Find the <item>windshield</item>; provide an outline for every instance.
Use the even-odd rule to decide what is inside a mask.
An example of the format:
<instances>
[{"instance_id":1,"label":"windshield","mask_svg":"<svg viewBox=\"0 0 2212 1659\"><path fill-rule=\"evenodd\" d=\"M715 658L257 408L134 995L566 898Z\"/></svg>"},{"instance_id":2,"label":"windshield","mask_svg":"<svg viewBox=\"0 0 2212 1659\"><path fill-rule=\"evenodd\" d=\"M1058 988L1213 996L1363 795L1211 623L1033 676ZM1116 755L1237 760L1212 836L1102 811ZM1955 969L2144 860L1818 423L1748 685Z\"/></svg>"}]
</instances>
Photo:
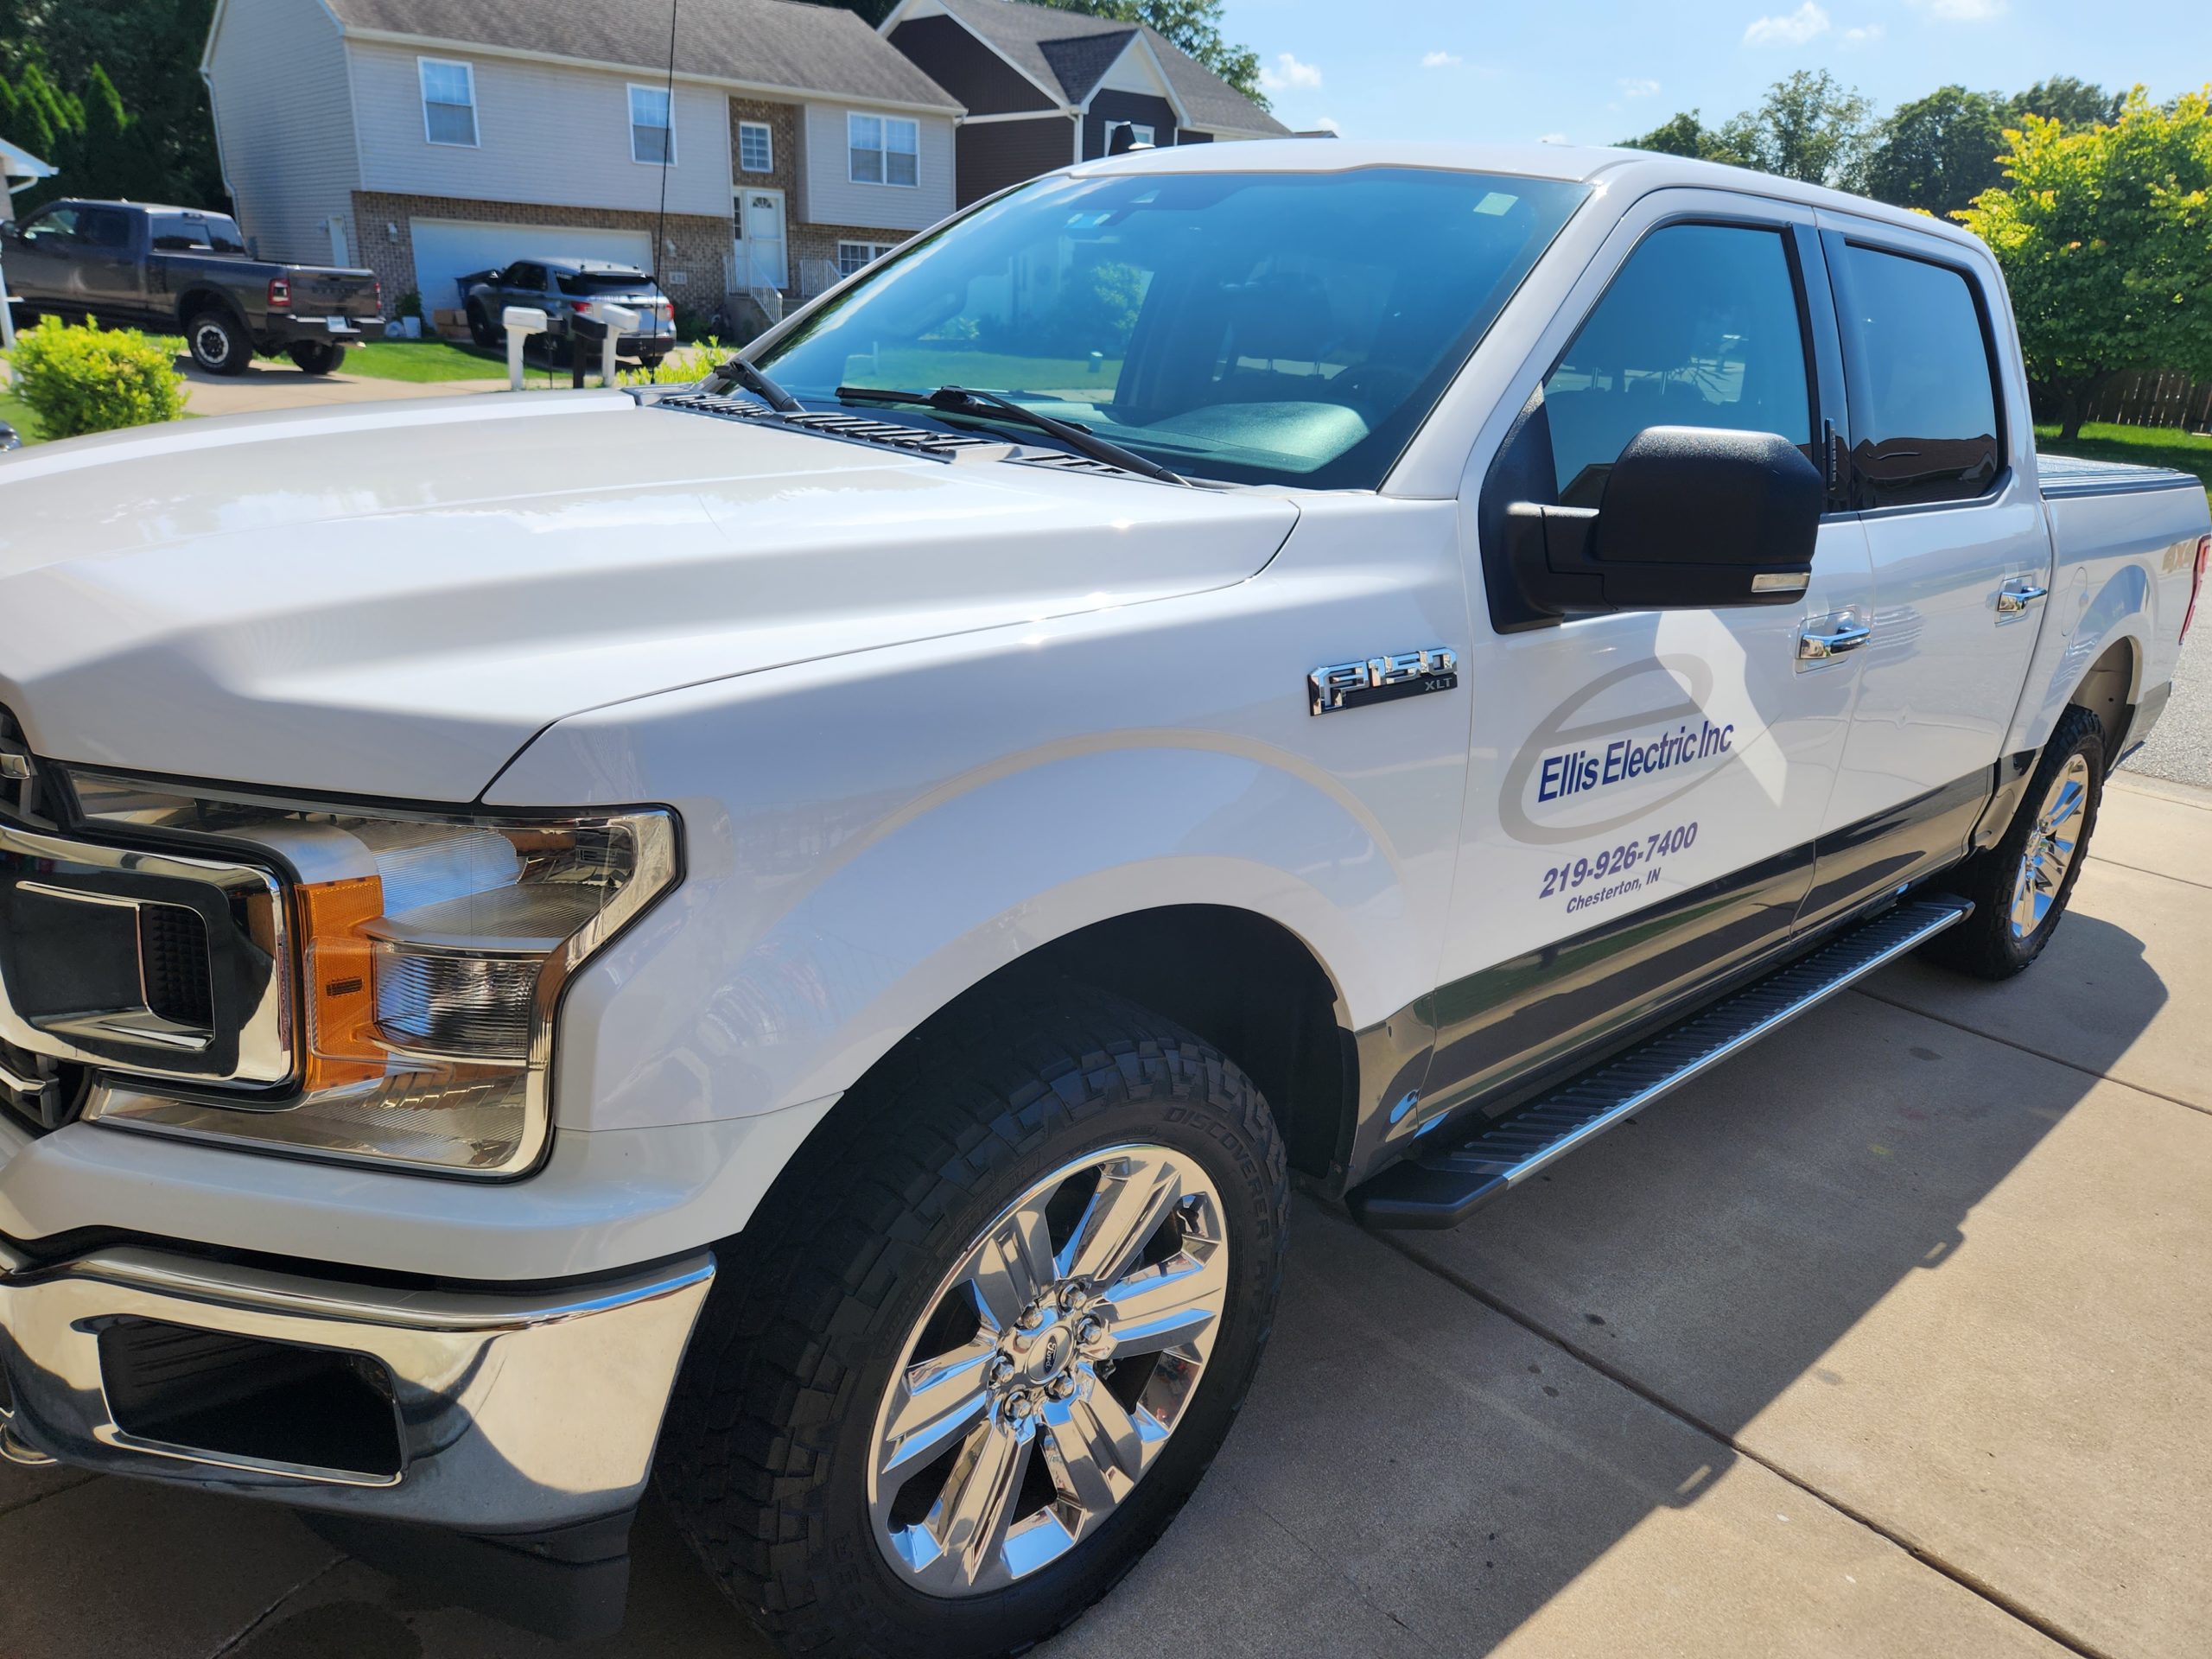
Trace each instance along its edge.
<instances>
[{"instance_id":1,"label":"windshield","mask_svg":"<svg viewBox=\"0 0 2212 1659\"><path fill-rule=\"evenodd\" d=\"M243 237L235 221L225 215L186 213L152 214L150 228L151 247L162 251L206 251L221 254L244 254L246 251Z\"/></svg>"},{"instance_id":2,"label":"windshield","mask_svg":"<svg viewBox=\"0 0 2212 1659\"><path fill-rule=\"evenodd\" d=\"M760 355L760 365L801 399L833 401L840 386L928 392L947 384L990 391L1093 432L1179 473L1234 481L1374 488L1531 266L1587 191L1580 184L1427 169L1376 168L1335 174L1151 174L1042 181L1010 194L890 257Z\"/></svg>"}]
</instances>

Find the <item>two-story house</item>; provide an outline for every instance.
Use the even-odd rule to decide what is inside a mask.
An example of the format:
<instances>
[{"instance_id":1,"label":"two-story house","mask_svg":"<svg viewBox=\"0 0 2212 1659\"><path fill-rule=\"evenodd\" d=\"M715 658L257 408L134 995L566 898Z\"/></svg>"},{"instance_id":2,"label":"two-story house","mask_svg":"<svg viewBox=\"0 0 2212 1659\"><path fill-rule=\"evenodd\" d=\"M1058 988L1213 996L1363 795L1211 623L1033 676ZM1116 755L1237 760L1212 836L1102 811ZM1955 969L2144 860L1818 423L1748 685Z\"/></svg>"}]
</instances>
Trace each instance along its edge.
<instances>
[{"instance_id":1,"label":"two-story house","mask_svg":"<svg viewBox=\"0 0 2212 1659\"><path fill-rule=\"evenodd\" d=\"M1137 145L1157 146L1284 136L1289 129L1149 27L1010 0L900 0L879 27L885 36L964 105L956 142L957 199L963 206L1037 174Z\"/></svg>"},{"instance_id":2,"label":"two-story house","mask_svg":"<svg viewBox=\"0 0 2212 1659\"><path fill-rule=\"evenodd\" d=\"M671 73L670 0L518 4L513 0L219 0L203 58L225 177L244 230L262 257L371 267L391 298L419 292L426 308L457 306L461 276L526 257L604 257L656 272L671 296L707 315L749 294L760 312L780 315L782 298L819 289L954 210L957 100L904 53L849 11L786 0L688 0L677 9Z\"/></svg>"}]
</instances>

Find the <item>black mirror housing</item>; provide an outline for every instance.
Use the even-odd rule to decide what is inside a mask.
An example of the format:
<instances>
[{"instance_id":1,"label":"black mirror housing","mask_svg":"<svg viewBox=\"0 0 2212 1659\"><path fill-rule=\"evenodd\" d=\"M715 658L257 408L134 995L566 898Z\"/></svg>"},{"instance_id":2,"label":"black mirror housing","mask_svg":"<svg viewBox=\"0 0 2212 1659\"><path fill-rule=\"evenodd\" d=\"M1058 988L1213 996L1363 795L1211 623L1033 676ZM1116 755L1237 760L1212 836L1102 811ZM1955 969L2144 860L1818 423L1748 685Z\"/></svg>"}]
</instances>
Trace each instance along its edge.
<instances>
[{"instance_id":1,"label":"black mirror housing","mask_svg":"<svg viewBox=\"0 0 2212 1659\"><path fill-rule=\"evenodd\" d=\"M1714 608L1757 604L1794 604L1806 590L1827 492L1820 471L1779 434L1662 425L1644 429L1630 441L1611 470L1598 509L1570 508L1523 499L1506 505L1501 526L1507 565L1517 592L1517 626L1537 626L1572 614L1659 608Z\"/></svg>"}]
</instances>

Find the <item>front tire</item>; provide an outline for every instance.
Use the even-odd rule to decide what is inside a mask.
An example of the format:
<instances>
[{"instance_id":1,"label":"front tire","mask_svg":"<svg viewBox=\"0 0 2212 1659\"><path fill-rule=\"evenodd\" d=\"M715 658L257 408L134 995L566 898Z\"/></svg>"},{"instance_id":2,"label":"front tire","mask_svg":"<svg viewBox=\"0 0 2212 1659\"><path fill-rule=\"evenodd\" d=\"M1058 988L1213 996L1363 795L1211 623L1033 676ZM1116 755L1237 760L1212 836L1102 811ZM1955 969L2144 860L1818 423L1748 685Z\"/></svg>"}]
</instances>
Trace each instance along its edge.
<instances>
[{"instance_id":1,"label":"front tire","mask_svg":"<svg viewBox=\"0 0 2212 1659\"><path fill-rule=\"evenodd\" d=\"M2105 772L2106 735L2100 717L2084 708L2069 706L2056 723L2005 834L1996 845L1961 864L1947 884L1976 906L1971 917L1929 942L1930 959L1976 977L2000 981L2021 972L2044 951L2062 918L2082 868L2100 807Z\"/></svg>"},{"instance_id":2,"label":"front tire","mask_svg":"<svg viewBox=\"0 0 2212 1659\"><path fill-rule=\"evenodd\" d=\"M490 350L500 348L504 344L504 332L494 325L487 310L480 302L472 300L467 307L466 320L473 342L480 348Z\"/></svg>"},{"instance_id":3,"label":"front tire","mask_svg":"<svg viewBox=\"0 0 2212 1659\"><path fill-rule=\"evenodd\" d=\"M663 1434L661 1481L683 1532L733 1599L793 1652L925 1659L981 1659L1020 1650L1060 1627L1108 1590L1173 1519L1211 1462L1243 1401L1273 1319L1288 1203L1285 1154L1267 1103L1230 1061L1167 1021L1119 998L1082 993L977 1004L892 1056L801 1154L744 1233L728 1243Z\"/></svg>"},{"instance_id":4,"label":"front tire","mask_svg":"<svg viewBox=\"0 0 2212 1659\"><path fill-rule=\"evenodd\" d=\"M194 361L205 371L214 375L234 376L244 374L253 355L251 342L242 326L230 314L212 309L195 315L188 323L186 332L188 347Z\"/></svg>"}]
</instances>

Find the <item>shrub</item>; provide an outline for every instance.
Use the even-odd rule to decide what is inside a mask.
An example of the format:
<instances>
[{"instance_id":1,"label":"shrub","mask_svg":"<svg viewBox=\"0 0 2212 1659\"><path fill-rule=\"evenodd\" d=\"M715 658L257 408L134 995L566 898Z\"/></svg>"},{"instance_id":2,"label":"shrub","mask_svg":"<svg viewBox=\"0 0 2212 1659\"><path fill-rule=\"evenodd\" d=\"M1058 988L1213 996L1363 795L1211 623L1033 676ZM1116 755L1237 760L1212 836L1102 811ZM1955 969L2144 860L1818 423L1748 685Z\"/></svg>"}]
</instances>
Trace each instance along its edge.
<instances>
[{"instance_id":1,"label":"shrub","mask_svg":"<svg viewBox=\"0 0 2212 1659\"><path fill-rule=\"evenodd\" d=\"M400 296L394 315L400 318L412 317L420 319L425 316L423 298L418 291L411 289Z\"/></svg>"},{"instance_id":2,"label":"shrub","mask_svg":"<svg viewBox=\"0 0 2212 1659\"><path fill-rule=\"evenodd\" d=\"M650 372L641 368L618 372L617 385L626 386L653 385L688 385L702 379L730 355L729 350L711 336L695 346L681 346L668 353L661 363Z\"/></svg>"},{"instance_id":3,"label":"shrub","mask_svg":"<svg viewBox=\"0 0 2212 1659\"><path fill-rule=\"evenodd\" d=\"M15 394L34 411L45 438L57 439L172 420L183 413L185 382L173 363L176 345L130 331L105 331L91 326L67 326L48 321L20 334L11 359Z\"/></svg>"}]
</instances>

